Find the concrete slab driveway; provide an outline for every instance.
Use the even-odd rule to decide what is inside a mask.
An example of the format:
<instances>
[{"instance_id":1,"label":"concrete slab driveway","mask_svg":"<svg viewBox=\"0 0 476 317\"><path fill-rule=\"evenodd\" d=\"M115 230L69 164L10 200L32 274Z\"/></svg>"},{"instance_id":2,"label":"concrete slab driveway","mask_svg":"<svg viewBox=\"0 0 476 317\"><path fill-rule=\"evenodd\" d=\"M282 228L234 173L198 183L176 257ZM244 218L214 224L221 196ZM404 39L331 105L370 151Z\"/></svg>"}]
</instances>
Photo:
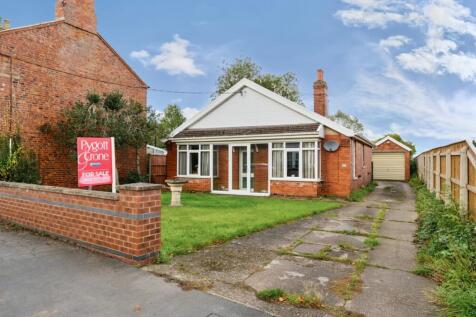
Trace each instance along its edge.
<instances>
[{"instance_id":1,"label":"concrete slab driveway","mask_svg":"<svg viewBox=\"0 0 476 317\"><path fill-rule=\"evenodd\" d=\"M198 291L184 291L176 285L141 270L63 243L26 232L8 230L0 224L0 317L56 317L65 316L72 317L115 316L159 316L163 317L180 316L195 317L270 316L248 307Z\"/></svg>"},{"instance_id":2,"label":"concrete slab driveway","mask_svg":"<svg viewBox=\"0 0 476 317\"><path fill-rule=\"evenodd\" d=\"M171 264L150 266L144 269L178 280L205 286L208 291L269 312L276 316L311 317L321 316L384 317L430 317L438 315L426 295L435 287L434 282L411 273L416 264L416 247L412 242L416 227L415 197L408 184L396 182L379 182L379 186L364 202L348 204L341 209L328 211L322 214L279 226L219 245L209 247L189 255L174 258ZM302 308L289 303L265 302L257 299L255 292L277 288L295 295L313 295L321 298L321 309ZM372 239L378 239L377 247Z\"/></svg>"}]
</instances>

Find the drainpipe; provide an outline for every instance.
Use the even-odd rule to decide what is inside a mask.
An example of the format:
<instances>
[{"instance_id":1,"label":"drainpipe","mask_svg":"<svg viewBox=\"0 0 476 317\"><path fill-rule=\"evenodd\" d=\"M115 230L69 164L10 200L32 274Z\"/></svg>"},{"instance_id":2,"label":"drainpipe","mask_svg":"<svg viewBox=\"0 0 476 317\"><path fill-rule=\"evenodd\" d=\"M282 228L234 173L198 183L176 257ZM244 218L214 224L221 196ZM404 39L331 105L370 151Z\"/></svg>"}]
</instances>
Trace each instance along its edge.
<instances>
[{"instance_id":1,"label":"drainpipe","mask_svg":"<svg viewBox=\"0 0 476 317\"><path fill-rule=\"evenodd\" d=\"M9 117L9 132L10 136L12 135L13 121L13 117L12 119L13 113L13 104L14 100L13 98L14 94L13 87L14 83L13 74L13 60L12 56L9 56L10 64L10 98Z\"/></svg>"}]
</instances>

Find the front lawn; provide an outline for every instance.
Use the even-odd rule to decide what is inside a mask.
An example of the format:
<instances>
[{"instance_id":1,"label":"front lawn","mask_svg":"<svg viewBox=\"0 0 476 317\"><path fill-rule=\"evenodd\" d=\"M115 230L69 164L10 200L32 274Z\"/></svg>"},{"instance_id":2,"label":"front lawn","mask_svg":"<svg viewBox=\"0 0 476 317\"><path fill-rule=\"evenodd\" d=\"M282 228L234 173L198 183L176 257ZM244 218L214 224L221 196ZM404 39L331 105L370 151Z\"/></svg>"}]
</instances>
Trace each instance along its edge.
<instances>
[{"instance_id":1,"label":"front lawn","mask_svg":"<svg viewBox=\"0 0 476 317\"><path fill-rule=\"evenodd\" d=\"M170 256L188 253L210 244L226 241L239 236L243 236L254 232L296 219L320 213L326 210L340 207L340 203L329 201L324 201L316 199L294 199L230 196L194 193L182 193L182 200L184 207L170 208L170 193L165 192L162 198L162 213L161 217L162 243L161 259L165 260Z\"/></svg>"}]
</instances>

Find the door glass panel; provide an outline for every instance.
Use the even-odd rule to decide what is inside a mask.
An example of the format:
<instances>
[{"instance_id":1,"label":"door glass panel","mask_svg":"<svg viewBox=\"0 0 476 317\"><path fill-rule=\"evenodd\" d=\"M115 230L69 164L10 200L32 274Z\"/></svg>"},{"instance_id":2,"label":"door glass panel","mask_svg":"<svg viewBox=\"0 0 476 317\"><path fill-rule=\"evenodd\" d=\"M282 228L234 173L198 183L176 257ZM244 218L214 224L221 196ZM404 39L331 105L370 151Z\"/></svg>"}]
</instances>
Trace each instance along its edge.
<instances>
[{"instance_id":1,"label":"door glass panel","mask_svg":"<svg viewBox=\"0 0 476 317\"><path fill-rule=\"evenodd\" d=\"M247 190L247 146L233 146L232 149L232 190Z\"/></svg>"}]
</instances>

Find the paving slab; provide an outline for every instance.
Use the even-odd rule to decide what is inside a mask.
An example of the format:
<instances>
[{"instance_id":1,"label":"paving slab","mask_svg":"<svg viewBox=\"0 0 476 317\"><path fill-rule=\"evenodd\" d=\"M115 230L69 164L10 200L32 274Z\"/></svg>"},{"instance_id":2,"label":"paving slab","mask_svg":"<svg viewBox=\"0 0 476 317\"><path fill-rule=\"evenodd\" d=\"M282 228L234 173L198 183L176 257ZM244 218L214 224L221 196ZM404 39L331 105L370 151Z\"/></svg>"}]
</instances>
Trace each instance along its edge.
<instances>
[{"instance_id":1,"label":"paving slab","mask_svg":"<svg viewBox=\"0 0 476 317\"><path fill-rule=\"evenodd\" d=\"M321 244L333 245L337 246L341 244L348 244L354 248L361 249L367 249L364 243L365 237L361 236L353 235L347 235L339 233L320 231L312 231L300 239L306 243Z\"/></svg>"},{"instance_id":2,"label":"paving slab","mask_svg":"<svg viewBox=\"0 0 476 317\"><path fill-rule=\"evenodd\" d=\"M380 245L369 252L369 264L381 266L388 268L408 271L412 271L416 265L416 258L417 248L413 243L406 241L394 240L382 238L379 238Z\"/></svg>"},{"instance_id":3,"label":"paving slab","mask_svg":"<svg viewBox=\"0 0 476 317\"><path fill-rule=\"evenodd\" d=\"M353 231L364 234L368 234L370 232L372 223L368 221L349 220L331 219L322 219L315 223L315 227L319 230L328 231Z\"/></svg>"},{"instance_id":4,"label":"paving slab","mask_svg":"<svg viewBox=\"0 0 476 317\"><path fill-rule=\"evenodd\" d=\"M387 210L385 218L385 220L390 221L412 222L416 221L418 217L418 213L416 212L409 211L395 210Z\"/></svg>"},{"instance_id":5,"label":"paving slab","mask_svg":"<svg viewBox=\"0 0 476 317\"><path fill-rule=\"evenodd\" d=\"M295 252L305 254L316 254L330 247L330 245L320 244L301 243L296 247L292 250Z\"/></svg>"},{"instance_id":6,"label":"paving slab","mask_svg":"<svg viewBox=\"0 0 476 317\"><path fill-rule=\"evenodd\" d=\"M435 287L435 283L428 279L404 271L383 269L368 267L362 275L363 283L363 288L361 293L356 295L352 300L347 302L345 306L347 310L353 311L363 314L367 317L424 317L437 316L434 306L430 304L428 297L428 293Z\"/></svg>"},{"instance_id":7,"label":"paving slab","mask_svg":"<svg viewBox=\"0 0 476 317\"><path fill-rule=\"evenodd\" d=\"M379 233L380 236L398 240L408 241L412 242L414 239L414 233L416 232L417 226L415 223L398 222L392 221L383 221L380 228Z\"/></svg>"},{"instance_id":8,"label":"paving slab","mask_svg":"<svg viewBox=\"0 0 476 317\"><path fill-rule=\"evenodd\" d=\"M370 208L365 204L360 205L353 205L336 210L336 218L343 220L348 219L352 219L360 221L373 221L369 218L374 218L378 212L378 208Z\"/></svg>"},{"instance_id":9,"label":"paving slab","mask_svg":"<svg viewBox=\"0 0 476 317\"><path fill-rule=\"evenodd\" d=\"M263 271L255 273L244 282L250 287L258 291L273 288L279 288L289 292L303 294L317 294L321 296L324 303L331 305L343 306L344 300L335 294L330 289L333 281L340 280L350 275L353 270L353 266L334 262L313 260L301 257L281 256L275 259L265 267Z\"/></svg>"}]
</instances>

